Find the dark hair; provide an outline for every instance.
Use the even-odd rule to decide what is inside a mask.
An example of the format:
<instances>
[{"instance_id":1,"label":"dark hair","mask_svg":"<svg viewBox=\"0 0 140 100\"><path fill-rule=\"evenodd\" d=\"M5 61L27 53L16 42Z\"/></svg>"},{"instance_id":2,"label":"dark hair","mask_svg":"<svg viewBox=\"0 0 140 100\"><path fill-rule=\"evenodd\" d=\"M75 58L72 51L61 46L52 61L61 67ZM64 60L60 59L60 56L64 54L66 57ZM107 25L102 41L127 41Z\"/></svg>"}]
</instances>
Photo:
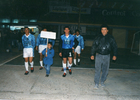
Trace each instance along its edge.
<instances>
[{"instance_id":1,"label":"dark hair","mask_svg":"<svg viewBox=\"0 0 140 100\"><path fill-rule=\"evenodd\" d=\"M29 27L25 26L24 29L27 28L30 30Z\"/></svg>"},{"instance_id":2,"label":"dark hair","mask_svg":"<svg viewBox=\"0 0 140 100\"><path fill-rule=\"evenodd\" d=\"M64 29L64 31L66 27L67 28L70 30L69 26L65 26Z\"/></svg>"},{"instance_id":3,"label":"dark hair","mask_svg":"<svg viewBox=\"0 0 140 100\"><path fill-rule=\"evenodd\" d=\"M106 29L109 30L109 28L107 24L102 24L100 29L104 28L108 28Z\"/></svg>"},{"instance_id":4,"label":"dark hair","mask_svg":"<svg viewBox=\"0 0 140 100\"><path fill-rule=\"evenodd\" d=\"M79 32L80 35L80 31L77 29L76 28L75 33L78 32Z\"/></svg>"},{"instance_id":5,"label":"dark hair","mask_svg":"<svg viewBox=\"0 0 140 100\"><path fill-rule=\"evenodd\" d=\"M42 28L42 30L47 29L44 25Z\"/></svg>"},{"instance_id":6,"label":"dark hair","mask_svg":"<svg viewBox=\"0 0 140 100\"><path fill-rule=\"evenodd\" d=\"M49 42L47 43L52 45L52 42Z\"/></svg>"}]
</instances>

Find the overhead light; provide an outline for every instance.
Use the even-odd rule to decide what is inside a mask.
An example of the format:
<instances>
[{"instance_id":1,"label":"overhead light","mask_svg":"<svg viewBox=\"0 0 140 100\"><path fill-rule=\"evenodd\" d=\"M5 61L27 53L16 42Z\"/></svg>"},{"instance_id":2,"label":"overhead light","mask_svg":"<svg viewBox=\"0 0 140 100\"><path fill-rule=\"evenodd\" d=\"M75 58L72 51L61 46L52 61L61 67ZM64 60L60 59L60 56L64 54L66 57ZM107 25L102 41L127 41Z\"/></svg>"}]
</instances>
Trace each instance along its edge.
<instances>
[{"instance_id":1,"label":"overhead light","mask_svg":"<svg viewBox=\"0 0 140 100\"><path fill-rule=\"evenodd\" d=\"M37 28L37 26L27 26L30 28Z\"/></svg>"},{"instance_id":2,"label":"overhead light","mask_svg":"<svg viewBox=\"0 0 140 100\"><path fill-rule=\"evenodd\" d=\"M2 19L2 23L10 23L10 19Z\"/></svg>"},{"instance_id":3,"label":"overhead light","mask_svg":"<svg viewBox=\"0 0 140 100\"><path fill-rule=\"evenodd\" d=\"M13 19L13 21L11 22L15 23L19 23L19 20L17 19Z\"/></svg>"},{"instance_id":4,"label":"overhead light","mask_svg":"<svg viewBox=\"0 0 140 100\"><path fill-rule=\"evenodd\" d=\"M28 22L37 22L37 20L33 19Z\"/></svg>"}]
</instances>

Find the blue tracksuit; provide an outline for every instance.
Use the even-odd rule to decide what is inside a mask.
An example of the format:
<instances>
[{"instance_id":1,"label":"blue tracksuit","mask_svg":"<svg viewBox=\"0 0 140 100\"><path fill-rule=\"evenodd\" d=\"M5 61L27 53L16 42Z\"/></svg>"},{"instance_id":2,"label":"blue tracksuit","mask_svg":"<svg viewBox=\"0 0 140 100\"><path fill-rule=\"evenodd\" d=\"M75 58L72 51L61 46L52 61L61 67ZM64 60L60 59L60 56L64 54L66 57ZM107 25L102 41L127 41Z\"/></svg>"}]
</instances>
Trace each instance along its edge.
<instances>
[{"instance_id":1,"label":"blue tracksuit","mask_svg":"<svg viewBox=\"0 0 140 100\"><path fill-rule=\"evenodd\" d=\"M68 39L65 35L64 33L63 35L61 35L59 43L59 52L62 52L62 49L72 49L73 46L75 49L78 44L78 42L73 35L69 34L69 35Z\"/></svg>"},{"instance_id":2,"label":"blue tracksuit","mask_svg":"<svg viewBox=\"0 0 140 100\"><path fill-rule=\"evenodd\" d=\"M35 46L35 39L34 35L30 34L29 35L27 38L25 34L22 36L22 43L24 48L34 48Z\"/></svg>"},{"instance_id":3,"label":"blue tracksuit","mask_svg":"<svg viewBox=\"0 0 140 100\"><path fill-rule=\"evenodd\" d=\"M83 36L79 35L78 36L76 35L75 37L79 43L78 46L82 47L80 48L83 49L84 49L84 41Z\"/></svg>"},{"instance_id":4,"label":"blue tracksuit","mask_svg":"<svg viewBox=\"0 0 140 100\"><path fill-rule=\"evenodd\" d=\"M46 70L46 74L49 75L50 71L50 67L53 63L54 51L54 49L50 48L52 49L48 49L47 52L47 58L46 55L46 49L43 50L42 53L44 56L43 60L44 66Z\"/></svg>"},{"instance_id":5,"label":"blue tracksuit","mask_svg":"<svg viewBox=\"0 0 140 100\"><path fill-rule=\"evenodd\" d=\"M47 58L46 55L46 49L43 50L42 53L44 56L43 61L45 65L52 65L53 63L54 50L53 48L49 49L47 51Z\"/></svg>"},{"instance_id":6,"label":"blue tracksuit","mask_svg":"<svg viewBox=\"0 0 140 100\"><path fill-rule=\"evenodd\" d=\"M45 38L41 38L40 35L40 33L37 38L36 45L36 46L43 45L47 45L47 39ZM50 38L48 42L52 42L52 46L54 46L55 42L55 40L51 39Z\"/></svg>"}]
</instances>

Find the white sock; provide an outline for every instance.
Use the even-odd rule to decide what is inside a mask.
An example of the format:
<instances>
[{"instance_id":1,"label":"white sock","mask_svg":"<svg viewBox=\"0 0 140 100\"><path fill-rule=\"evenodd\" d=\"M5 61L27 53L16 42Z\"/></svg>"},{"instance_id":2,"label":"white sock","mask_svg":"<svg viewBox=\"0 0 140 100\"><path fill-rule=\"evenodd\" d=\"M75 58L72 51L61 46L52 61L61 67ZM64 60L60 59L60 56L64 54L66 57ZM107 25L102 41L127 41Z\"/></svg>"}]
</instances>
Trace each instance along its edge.
<instances>
[{"instance_id":1,"label":"white sock","mask_svg":"<svg viewBox=\"0 0 140 100\"><path fill-rule=\"evenodd\" d=\"M69 69L71 69L72 64L69 64Z\"/></svg>"},{"instance_id":2,"label":"white sock","mask_svg":"<svg viewBox=\"0 0 140 100\"><path fill-rule=\"evenodd\" d=\"M65 74L66 72L66 64L63 63L63 68Z\"/></svg>"},{"instance_id":3,"label":"white sock","mask_svg":"<svg viewBox=\"0 0 140 100\"><path fill-rule=\"evenodd\" d=\"M31 67L33 67L33 62L34 61L30 62Z\"/></svg>"},{"instance_id":4,"label":"white sock","mask_svg":"<svg viewBox=\"0 0 140 100\"><path fill-rule=\"evenodd\" d=\"M43 61L40 61L40 66L43 67Z\"/></svg>"},{"instance_id":5,"label":"white sock","mask_svg":"<svg viewBox=\"0 0 140 100\"><path fill-rule=\"evenodd\" d=\"M27 72L28 70L28 62L25 62L25 68Z\"/></svg>"},{"instance_id":6,"label":"white sock","mask_svg":"<svg viewBox=\"0 0 140 100\"><path fill-rule=\"evenodd\" d=\"M78 58L78 62L80 62L80 58Z\"/></svg>"},{"instance_id":7,"label":"white sock","mask_svg":"<svg viewBox=\"0 0 140 100\"><path fill-rule=\"evenodd\" d=\"M74 59L74 63L76 66L76 59Z\"/></svg>"},{"instance_id":8,"label":"white sock","mask_svg":"<svg viewBox=\"0 0 140 100\"><path fill-rule=\"evenodd\" d=\"M69 67L69 61L67 61L67 67Z\"/></svg>"}]
</instances>

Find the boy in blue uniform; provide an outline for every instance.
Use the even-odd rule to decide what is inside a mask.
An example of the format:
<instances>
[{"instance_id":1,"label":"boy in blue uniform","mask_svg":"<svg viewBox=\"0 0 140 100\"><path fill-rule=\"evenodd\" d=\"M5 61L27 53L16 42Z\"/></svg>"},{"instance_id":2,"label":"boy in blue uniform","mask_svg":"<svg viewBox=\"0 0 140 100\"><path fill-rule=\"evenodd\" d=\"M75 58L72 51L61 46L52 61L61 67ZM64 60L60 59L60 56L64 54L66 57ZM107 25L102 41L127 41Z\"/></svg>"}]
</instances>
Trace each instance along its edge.
<instances>
[{"instance_id":1,"label":"boy in blue uniform","mask_svg":"<svg viewBox=\"0 0 140 100\"><path fill-rule=\"evenodd\" d=\"M74 63L73 67L77 66L76 65L76 57L78 53L78 65L80 65L80 55L82 50L83 52L84 48L84 40L82 35L81 37L79 30L76 30L75 33L76 33L75 37L79 43L75 50L74 51Z\"/></svg>"},{"instance_id":2,"label":"boy in blue uniform","mask_svg":"<svg viewBox=\"0 0 140 100\"><path fill-rule=\"evenodd\" d=\"M63 59L63 68L64 72L63 77L67 76L66 75L66 62L68 57L69 63L69 73L71 76L72 72L71 70L72 62L72 58L73 54L72 53L72 49L73 49L78 45L78 41L74 38L74 36L69 33L70 31L68 26L67 25L64 29L65 34L61 35L59 43L59 57L60 55ZM73 41L75 44L76 45L73 45Z\"/></svg>"},{"instance_id":3,"label":"boy in blue uniform","mask_svg":"<svg viewBox=\"0 0 140 100\"><path fill-rule=\"evenodd\" d=\"M42 70L43 68L43 62L42 57L43 59L42 52L47 46L47 39L45 38L41 38L40 35L40 33L37 38L36 46L36 50L38 50L40 57L40 66L42 66L38 69ZM55 42L54 40L50 39L49 38L48 42L52 42L52 46L54 46ZM42 31L46 31L48 30L44 27Z\"/></svg>"},{"instance_id":4,"label":"boy in blue uniform","mask_svg":"<svg viewBox=\"0 0 140 100\"><path fill-rule=\"evenodd\" d=\"M47 49L46 48L42 51L42 55L44 55L43 62L44 62L44 66L46 70L46 77L48 77L50 73L50 67L53 63L54 51L54 49L52 47L52 42L48 42Z\"/></svg>"},{"instance_id":5,"label":"boy in blue uniform","mask_svg":"<svg viewBox=\"0 0 140 100\"><path fill-rule=\"evenodd\" d=\"M29 60L31 67L31 72L33 72L34 71L33 64L34 51L35 43L35 39L34 35L30 34L29 32L29 28L27 27L25 27L25 35L22 36L23 51L23 57L25 60L25 68L26 70L25 75L28 75L29 72L28 67L28 60Z\"/></svg>"}]
</instances>

